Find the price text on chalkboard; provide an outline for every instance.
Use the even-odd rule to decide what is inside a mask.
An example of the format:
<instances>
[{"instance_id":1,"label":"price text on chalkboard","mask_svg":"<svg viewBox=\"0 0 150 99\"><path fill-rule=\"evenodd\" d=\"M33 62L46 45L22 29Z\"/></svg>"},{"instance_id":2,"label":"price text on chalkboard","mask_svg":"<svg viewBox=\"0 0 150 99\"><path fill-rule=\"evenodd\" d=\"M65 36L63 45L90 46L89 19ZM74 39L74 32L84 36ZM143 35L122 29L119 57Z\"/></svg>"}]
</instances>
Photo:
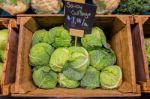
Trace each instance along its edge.
<instances>
[{"instance_id":1,"label":"price text on chalkboard","mask_svg":"<svg viewBox=\"0 0 150 99\"><path fill-rule=\"evenodd\" d=\"M71 2L65 2L65 26L67 29L74 28L72 29L84 30L86 34L87 33L90 33L92 28L96 12L96 6L88 4L84 4Z\"/></svg>"}]
</instances>

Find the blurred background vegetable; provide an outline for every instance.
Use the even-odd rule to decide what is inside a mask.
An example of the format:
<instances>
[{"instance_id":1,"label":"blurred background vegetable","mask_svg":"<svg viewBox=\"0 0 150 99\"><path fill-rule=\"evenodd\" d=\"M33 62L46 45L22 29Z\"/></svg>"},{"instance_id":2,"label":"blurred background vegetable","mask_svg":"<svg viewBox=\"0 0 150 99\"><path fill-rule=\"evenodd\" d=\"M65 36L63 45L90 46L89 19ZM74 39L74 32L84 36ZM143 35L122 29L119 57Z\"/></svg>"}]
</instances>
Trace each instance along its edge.
<instances>
[{"instance_id":1,"label":"blurred background vegetable","mask_svg":"<svg viewBox=\"0 0 150 99\"><path fill-rule=\"evenodd\" d=\"M149 67L150 65L150 38L145 38L144 42L145 44L146 55L147 57ZM149 69L150 71L150 68Z\"/></svg>"},{"instance_id":2,"label":"blurred background vegetable","mask_svg":"<svg viewBox=\"0 0 150 99\"><path fill-rule=\"evenodd\" d=\"M97 12L96 10L97 14L111 14L118 6L120 2L120 0L93 0L93 2L97 7Z\"/></svg>"},{"instance_id":3,"label":"blurred background vegetable","mask_svg":"<svg viewBox=\"0 0 150 99\"><path fill-rule=\"evenodd\" d=\"M4 59L4 55L8 41L9 32L8 29L4 29L0 30L0 83L2 78L3 64L5 60ZM1 82L0 84L1 86Z\"/></svg>"},{"instance_id":4,"label":"blurred background vegetable","mask_svg":"<svg viewBox=\"0 0 150 99\"><path fill-rule=\"evenodd\" d=\"M121 2L117 10L115 10L119 13L126 14L144 14L142 13L146 12L150 10L150 0L121 0Z\"/></svg>"},{"instance_id":5,"label":"blurred background vegetable","mask_svg":"<svg viewBox=\"0 0 150 99\"><path fill-rule=\"evenodd\" d=\"M30 1L31 0L0 0L0 8L4 10L12 15L21 14L27 11L29 7Z\"/></svg>"},{"instance_id":6,"label":"blurred background vegetable","mask_svg":"<svg viewBox=\"0 0 150 99\"><path fill-rule=\"evenodd\" d=\"M62 0L31 0L31 4L32 8L33 9L35 13L42 14L48 14L55 13L59 13L62 7L63 7L63 3Z\"/></svg>"}]
</instances>

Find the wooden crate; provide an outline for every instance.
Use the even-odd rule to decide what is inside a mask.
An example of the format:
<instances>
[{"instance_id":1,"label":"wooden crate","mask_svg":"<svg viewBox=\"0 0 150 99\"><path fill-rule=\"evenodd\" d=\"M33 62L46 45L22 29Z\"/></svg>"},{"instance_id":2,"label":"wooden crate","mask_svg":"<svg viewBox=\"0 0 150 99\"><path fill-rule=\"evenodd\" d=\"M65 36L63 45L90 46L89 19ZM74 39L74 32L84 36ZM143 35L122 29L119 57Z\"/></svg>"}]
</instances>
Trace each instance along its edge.
<instances>
[{"instance_id":1,"label":"wooden crate","mask_svg":"<svg viewBox=\"0 0 150 99\"><path fill-rule=\"evenodd\" d=\"M130 21L130 16L125 16L105 15L106 16L101 15L97 15L96 18L94 25L99 26L105 31L107 38L116 54L117 58L117 65L118 65L122 68L123 74L123 82L121 86L118 89L114 90L104 90L100 89L88 90L80 88L75 89L71 89L59 88L47 90L40 89L35 86L32 81L32 72L30 64L29 66L29 61L28 57L31 46L32 38L34 32L39 28L51 28L55 26L62 25L64 22L64 15L51 15L41 16L36 15L38 16L18 16L18 23L20 27L19 45L18 52L16 78L15 86L12 89L13 96L25 96L38 97L36 96L45 97L111 97L116 96L114 97L133 96L140 96L140 89L139 85L136 84L135 73L134 60L132 42L131 34Z\"/></svg>"},{"instance_id":2,"label":"wooden crate","mask_svg":"<svg viewBox=\"0 0 150 99\"><path fill-rule=\"evenodd\" d=\"M2 75L1 88L1 94L4 95L8 95L10 93L10 89L11 85L15 82L15 78L17 58L18 41L18 33L15 33L17 32L13 29L17 28L16 23L17 22L13 19L0 18L0 29L2 29L7 28L9 31L8 42L6 46L6 48L4 52L4 58L3 71Z\"/></svg>"},{"instance_id":3,"label":"wooden crate","mask_svg":"<svg viewBox=\"0 0 150 99\"><path fill-rule=\"evenodd\" d=\"M150 93L150 78L149 74L148 63L146 55L146 53L144 45L144 37L150 37L150 16L135 16L135 26L133 27L132 34L133 41L134 51L135 60L136 72L136 76L138 77L136 77L138 84L139 82L142 86L142 90L143 92L147 92Z\"/></svg>"}]
</instances>

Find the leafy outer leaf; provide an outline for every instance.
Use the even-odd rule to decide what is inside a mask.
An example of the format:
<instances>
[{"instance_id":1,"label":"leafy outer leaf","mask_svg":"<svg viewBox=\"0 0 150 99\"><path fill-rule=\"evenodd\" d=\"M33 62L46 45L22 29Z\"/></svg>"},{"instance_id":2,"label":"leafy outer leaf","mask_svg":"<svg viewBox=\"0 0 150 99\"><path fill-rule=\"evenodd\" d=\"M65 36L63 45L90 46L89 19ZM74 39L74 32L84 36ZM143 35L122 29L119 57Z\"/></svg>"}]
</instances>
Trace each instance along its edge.
<instances>
[{"instance_id":1,"label":"leafy outer leaf","mask_svg":"<svg viewBox=\"0 0 150 99\"><path fill-rule=\"evenodd\" d=\"M57 80L58 77L56 73L51 70L50 69L48 66L44 66L39 68L38 69L33 71L33 80L36 86L40 87L38 88L46 89L55 88L57 84L58 78Z\"/></svg>"},{"instance_id":2,"label":"leafy outer leaf","mask_svg":"<svg viewBox=\"0 0 150 99\"><path fill-rule=\"evenodd\" d=\"M55 50L52 55L49 63L51 68L53 69L51 70L54 70L56 72L61 72L63 68L67 61L68 61L69 57L70 54L68 49L66 48L59 48Z\"/></svg>"},{"instance_id":3,"label":"leafy outer leaf","mask_svg":"<svg viewBox=\"0 0 150 99\"><path fill-rule=\"evenodd\" d=\"M51 55L54 50L53 47L46 43L41 43L37 44L31 48L29 56L30 64L33 66L39 66L48 65L49 64L49 60Z\"/></svg>"},{"instance_id":4,"label":"leafy outer leaf","mask_svg":"<svg viewBox=\"0 0 150 99\"><path fill-rule=\"evenodd\" d=\"M59 77L59 83L61 87L70 88L77 88L79 86L79 82L77 81L71 80L66 77L62 74L60 72Z\"/></svg>"},{"instance_id":5,"label":"leafy outer leaf","mask_svg":"<svg viewBox=\"0 0 150 99\"><path fill-rule=\"evenodd\" d=\"M0 30L0 49L4 50L6 47L6 45L8 41L8 29L2 29L4 30Z\"/></svg>"},{"instance_id":6,"label":"leafy outer leaf","mask_svg":"<svg viewBox=\"0 0 150 99\"><path fill-rule=\"evenodd\" d=\"M86 34L85 37L84 36L81 40L81 42L83 46L84 47L88 50L94 50L92 49L103 47L101 46L107 47L106 38L104 32L98 27L93 27L92 29L92 33L90 34Z\"/></svg>"},{"instance_id":7,"label":"leafy outer leaf","mask_svg":"<svg viewBox=\"0 0 150 99\"><path fill-rule=\"evenodd\" d=\"M120 86L122 79L122 72L119 66L110 66L105 68L104 68L100 74L100 83L102 88L107 89L114 89Z\"/></svg>"},{"instance_id":8,"label":"leafy outer leaf","mask_svg":"<svg viewBox=\"0 0 150 99\"><path fill-rule=\"evenodd\" d=\"M69 48L70 54L71 54L67 64L65 65L67 65L63 70L63 74L68 78L72 80L77 80L75 81L81 80L84 75L86 70L87 70L87 66L89 65L89 55L87 51L82 47L71 47Z\"/></svg>"},{"instance_id":9,"label":"leafy outer leaf","mask_svg":"<svg viewBox=\"0 0 150 99\"><path fill-rule=\"evenodd\" d=\"M102 48L98 50L94 50L89 52L90 56L90 64L98 70L101 70L106 67L112 65L114 65L116 61L116 57L114 53L111 49L106 49Z\"/></svg>"},{"instance_id":10,"label":"leafy outer leaf","mask_svg":"<svg viewBox=\"0 0 150 99\"><path fill-rule=\"evenodd\" d=\"M91 66L89 67L88 68L84 76L81 81L80 85L82 86L80 87L84 87L88 89L93 89L99 87L100 87L100 83L99 80L100 82L99 78L100 72L96 70L96 69Z\"/></svg>"}]
</instances>

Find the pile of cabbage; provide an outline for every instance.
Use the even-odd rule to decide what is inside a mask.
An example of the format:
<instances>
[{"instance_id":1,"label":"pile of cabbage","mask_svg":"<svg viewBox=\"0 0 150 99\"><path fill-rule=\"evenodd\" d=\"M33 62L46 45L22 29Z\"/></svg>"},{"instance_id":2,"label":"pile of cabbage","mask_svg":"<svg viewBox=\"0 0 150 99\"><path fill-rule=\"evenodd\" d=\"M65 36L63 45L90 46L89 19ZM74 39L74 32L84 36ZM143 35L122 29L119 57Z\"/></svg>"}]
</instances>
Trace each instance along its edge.
<instances>
[{"instance_id":1,"label":"pile of cabbage","mask_svg":"<svg viewBox=\"0 0 150 99\"><path fill-rule=\"evenodd\" d=\"M0 82L1 82L2 76L2 69L4 61L4 53L8 40L8 30L7 29L3 29L1 30L0 31ZM0 83L0 84L1 84L1 83Z\"/></svg>"},{"instance_id":2,"label":"pile of cabbage","mask_svg":"<svg viewBox=\"0 0 150 99\"><path fill-rule=\"evenodd\" d=\"M114 51L108 46L104 32L98 27L93 27L92 30L91 34L85 34L85 36L79 40L78 41L77 46L74 46L75 39L74 38L70 36L69 32L62 26L58 26L53 28L52 28L48 31L44 29L37 30L33 35L32 40L32 46L30 50L29 57L29 64L32 66L33 74L32 76L34 84L39 88L44 89L50 89L58 87L69 88L75 88L82 87L88 89L100 88L107 89L114 89L119 87L122 81L122 72L120 67L115 65L116 61L116 57Z\"/></svg>"}]
</instances>

